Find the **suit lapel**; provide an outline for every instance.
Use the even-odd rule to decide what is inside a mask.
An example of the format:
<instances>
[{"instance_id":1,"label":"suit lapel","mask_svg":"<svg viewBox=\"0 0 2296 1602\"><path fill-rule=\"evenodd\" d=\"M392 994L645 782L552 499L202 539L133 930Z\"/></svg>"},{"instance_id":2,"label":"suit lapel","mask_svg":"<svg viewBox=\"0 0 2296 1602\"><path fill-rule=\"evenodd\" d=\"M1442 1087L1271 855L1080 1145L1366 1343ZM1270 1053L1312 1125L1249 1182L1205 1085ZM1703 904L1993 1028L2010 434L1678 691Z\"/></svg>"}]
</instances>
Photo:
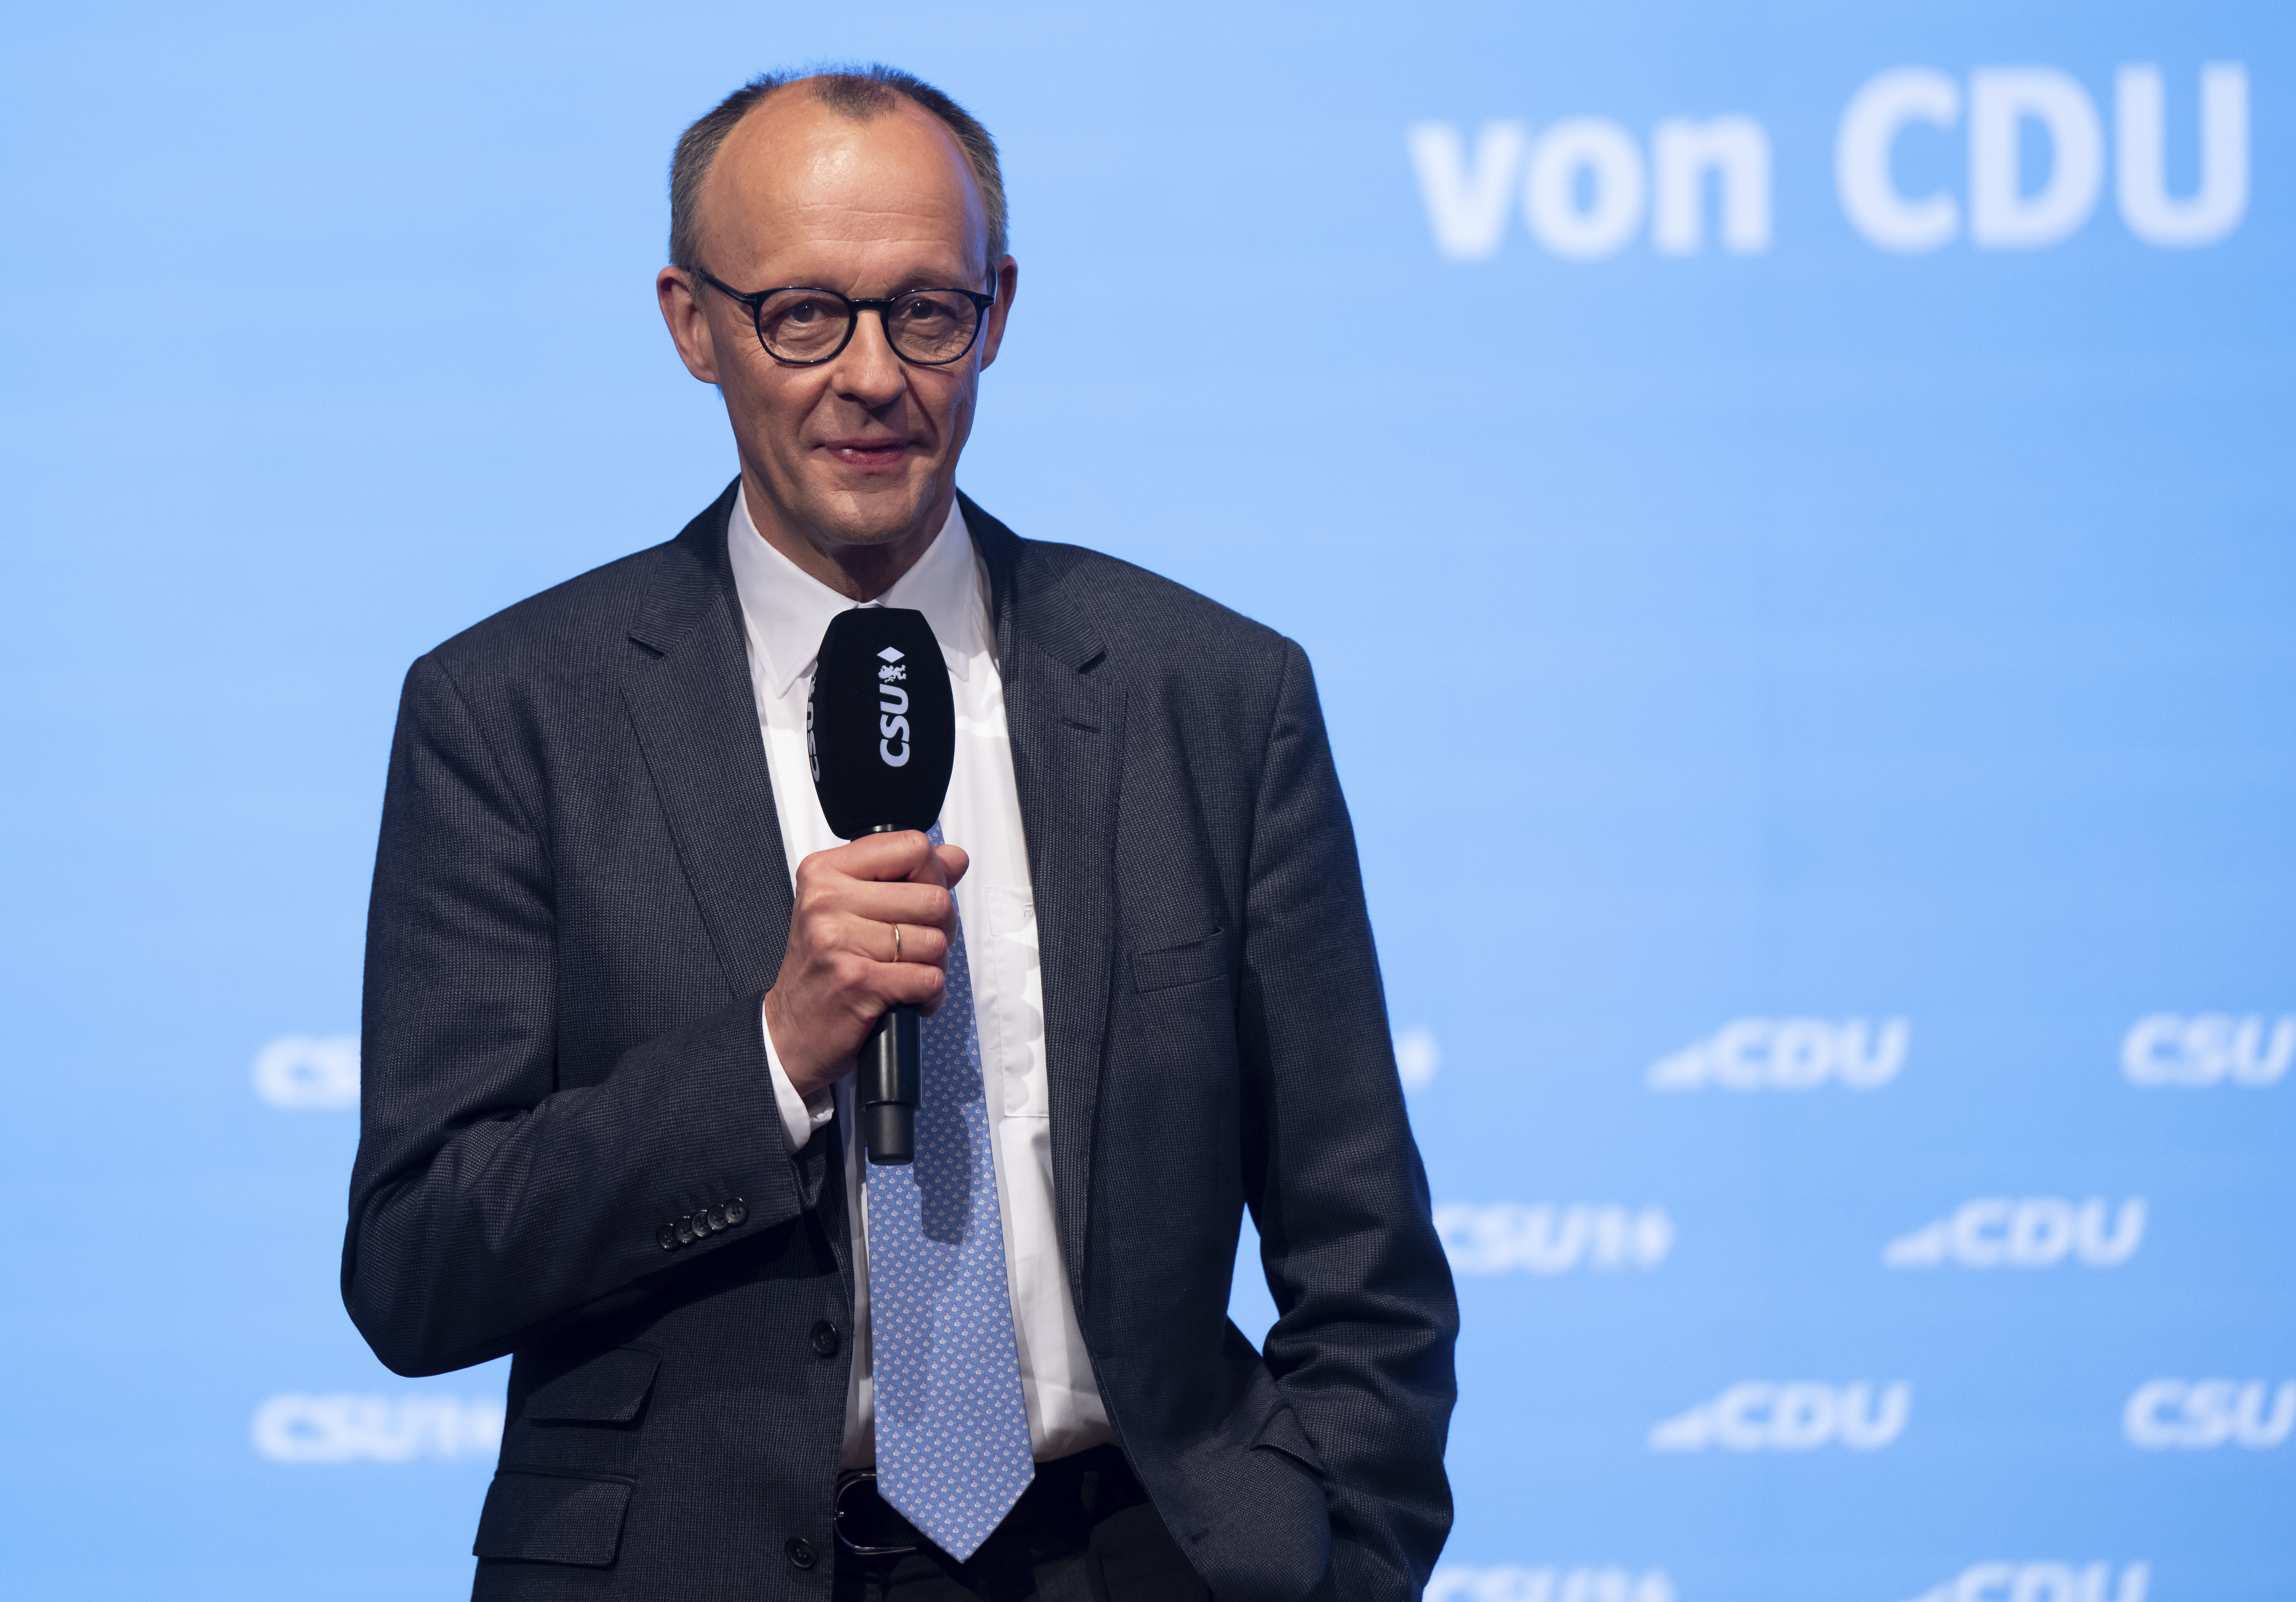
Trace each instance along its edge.
<instances>
[{"instance_id":1,"label":"suit lapel","mask_svg":"<svg viewBox=\"0 0 2296 1602\"><path fill-rule=\"evenodd\" d=\"M641 649L622 686L626 707L671 832L689 889L697 902L729 989L735 997L760 993L774 982L787 940L793 897L748 666L746 644L724 541L735 489L732 487L671 543L627 634Z\"/></svg>"},{"instance_id":2,"label":"suit lapel","mask_svg":"<svg viewBox=\"0 0 2296 1602\"><path fill-rule=\"evenodd\" d=\"M1048 547L1029 546L964 497L965 520L989 571L998 660L1039 935L1056 1208L1062 1254L1080 1314L1094 1141L1115 940L1113 860L1121 766L1123 697L1111 678L1097 671L1106 653L1097 629L1062 590Z\"/></svg>"}]
</instances>

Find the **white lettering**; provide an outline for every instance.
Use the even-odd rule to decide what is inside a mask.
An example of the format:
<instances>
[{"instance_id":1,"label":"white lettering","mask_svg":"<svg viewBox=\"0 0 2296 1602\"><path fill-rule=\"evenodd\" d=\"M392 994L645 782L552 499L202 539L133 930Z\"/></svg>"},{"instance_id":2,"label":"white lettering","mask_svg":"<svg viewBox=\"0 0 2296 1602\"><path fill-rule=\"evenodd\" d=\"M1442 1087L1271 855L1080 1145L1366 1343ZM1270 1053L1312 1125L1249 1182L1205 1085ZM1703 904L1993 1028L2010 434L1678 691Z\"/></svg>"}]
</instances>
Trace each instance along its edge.
<instances>
[{"instance_id":1,"label":"white lettering","mask_svg":"<svg viewBox=\"0 0 2296 1602\"><path fill-rule=\"evenodd\" d=\"M1441 1058L1439 1044L1434 1036L1426 1029L1413 1029L1396 1035L1393 1041L1401 1083L1406 1090L1421 1089L1431 1083L1439 1069Z\"/></svg>"},{"instance_id":2,"label":"white lettering","mask_svg":"<svg viewBox=\"0 0 2296 1602\"><path fill-rule=\"evenodd\" d=\"M2264 1019L2251 1015L2242 1020L2235 1032L2227 1067L2231 1076L2236 1082L2254 1088L2274 1084L2285 1073L2296 1051L2296 1017L2282 1016L2274 1026L2268 1052L2263 1048Z\"/></svg>"},{"instance_id":3,"label":"white lettering","mask_svg":"<svg viewBox=\"0 0 2296 1602\"><path fill-rule=\"evenodd\" d=\"M1770 1409L1767 1444L1779 1450L1811 1450L1833 1438L1841 1420L1832 1387L1826 1385L1804 1383L1781 1386Z\"/></svg>"},{"instance_id":4,"label":"white lettering","mask_svg":"<svg viewBox=\"0 0 2296 1602\"><path fill-rule=\"evenodd\" d=\"M1642 222L1646 183L1642 156L1630 135L1616 123L1598 118L1574 118L1555 124L1539 137L1529 162L1525 195L1529 230L1549 251L1566 259L1590 260L1614 254L1629 241ZM1587 189L1584 205L1580 196L1582 177Z\"/></svg>"},{"instance_id":5,"label":"white lettering","mask_svg":"<svg viewBox=\"0 0 2296 1602\"><path fill-rule=\"evenodd\" d=\"M1860 1451L1878 1450L1890 1444L1902 1434L1910 1419L1911 1385L1895 1381L1877 1390L1864 1381L1837 1386L1820 1382L1774 1383L1751 1380L1729 1386L1716 1399L1658 1424L1648 1433L1647 1446L1653 1451L1698 1451L1714 1445L1731 1451L1810 1451L1833 1442Z\"/></svg>"},{"instance_id":6,"label":"white lettering","mask_svg":"<svg viewBox=\"0 0 2296 1602\"><path fill-rule=\"evenodd\" d=\"M2146 1088L2204 1088L2227 1080L2248 1088L2261 1089L2279 1082L2296 1058L2296 1015L2284 1015L2269 1021L2263 1015L2200 1015L2188 1016L2160 1013L2138 1020L2123 1039L2120 1056L2124 1076L2133 1084Z\"/></svg>"},{"instance_id":7,"label":"white lettering","mask_svg":"<svg viewBox=\"0 0 2296 1602\"><path fill-rule=\"evenodd\" d=\"M1811 1089L1823 1083L1835 1066L1835 1036L1832 1024L1818 1019L1790 1019L1778 1025L1771 1038L1767 1078L1772 1087L1787 1089Z\"/></svg>"},{"instance_id":8,"label":"white lettering","mask_svg":"<svg viewBox=\"0 0 2296 1602\"><path fill-rule=\"evenodd\" d=\"M1455 1272L1465 1275L1497 1275L1517 1270L1549 1277L1583 1268L1596 1273L1654 1269L1666 1259L1675 1240L1675 1228L1667 1212L1654 1205L1635 1210L1618 1204L1523 1205L1502 1203L1486 1205L1447 1204L1435 1208L1434 1223Z\"/></svg>"},{"instance_id":9,"label":"white lettering","mask_svg":"<svg viewBox=\"0 0 2296 1602\"><path fill-rule=\"evenodd\" d=\"M1759 1089L1763 1081L1763 1064L1753 1054L1767 1051L1774 1029L1767 1020L1755 1019L1740 1021L1725 1026L1714 1038L1710 1049L1712 1073L1718 1082L1731 1089L1750 1090Z\"/></svg>"},{"instance_id":10,"label":"white lettering","mask_svg":"<svg viewBox=\"0 0 2296 1602\"><path fill-rule=\"evenodd\" d=\"M423 1456L451 1459L492 1454L499 1448L505 1417L500 1401L439 1395L281 1394L269 1397L257 1408L250 1422L250 1438L257 1451L273 1461L293 1464L338 1464L361 1460L398 1464Z\"/></svg>"},{"instance_id":11,"label":"white lettering","mask_svg":"<svg viewBox=\"0 0 2296 1602\"><path fill-rule=\"evenodd\" d=\"M2022 1202L2012 1213L2005 1245L2005 1261L2012 1265L2025 1267L2051 1267L2069 1254L2074 1237L2074 1213L2069 1204L2054 1197Z\"/></svg>"},{"instance_id":12,"label":"white lettering","mask_svg":"<svg viewBox=\"0 0 2296 1602\"><path fill-rule=\"evenodd\" d=\"M1900 253L1935 251L1961 236L1965 216L1971 242L1986 251L2042 249L2066 241L2088 223L2103 189L2108 153L2114 159L2118 209L2131 235L2157 248L2185 249L2217 243L2242 226L2251 194L2251 93L2244 63L2205 62L2198 75L2196 178L2179 194L2169 188L2168 87L2158 63L2124 62L2115 75L2111 152L2095 95L2072 74L2050 65L1977 66L1964 83L1930 67L1901 66L1874 74L1853 93L1836 127L1833 156L1836 193L1852 228L1875 247ZM1768 130L1751 115L1665 116L1652 127L1648 154L1617 120L1592 115L1566 118L1537 133L1519 119L1488 119L1472 132L1454 122L1423 121L1406 128L1406 145L1439 253L1451 261L1487 260L1501 250L1514 195L1522 194L1528 230L1553 254L1572 260L1600 260L1626 248L1650 211L1652 247L1660 256L1692 257L1707 248L1709 176L1720 248L1738 256L1767 253L1774 245L1774 154ZM1966 102L1965 185L1901 186L1898 159L1916 126L1957 137Z\"/></svg>"},{"instance_id":13,"label":"white lettering","mask_svg":"<svg viewBox=\"0 0 2296 1602\"><path fill-rule=\"evenodd\" d=\"M1968 1204L1955 1215L1950 1237L1957 1260L1969 1266L1982 1268L1997 1266L2004 1258L2004 1245L1997 1232L2006 1222L2011 1204L2004 1201L1988 1199Z\"/></svg>"},{"instance_id":14,"label":"white lettering","mask_svg":"<svg viewBox=\"0 0 2296 1602\"><path fill-rule=\"evenodd\" d=\"M1973 1566L1961 1576L1953 1592L1955 1602L2007 1602L2008 1588L2013 1583L2017 1572L2014 1566L2005 1564L1983 1564Z\"/></svg>"},{"instance_id":15,"label":"white lettering","mask_svg":"<svg viewBox=\"0 0 2296 1602\"><path fill-rule=\"evenodd\" d=\"M1903 68L1882 73L1861 86L1845 111L1837 136L1835 169L1838 193L1849 219L1869 242L1888 251L1910 253L1935 250L1952 241L1960 227L1959 207L1952 195L1939 193L1913 201L1898 191L1890 171L1897 136L1908 125L1918 121L1950 130L1961 114L1959 86L1946 75L1924 69Z\"/></svg>"},{"instance_id":16,"label":"white lettering","mask_svg":"<svg viewBox=\"0 0 2296 1602\"><path fill-rule=\"evenodd\" d=\"M1917 1602L2144 1602L2149 1584L2149 1565L2133 1562L2120 1569L2118 1589L2112 1588L2112 1565L2098 1562L2078 1569L2072 1565L2054 1562L2031 1563L1986 1562L1972 1565L1954 1579L1925 1593Z\"/></svg>"},{"instance_id":17,"label":"white lettering","mask_svg":"<svg viewBox=\"0 0 2296 1602\"><path fill-rule=\"evenodd\" d=\"M1852 1018L1842 1024L1837 1045L1838 1074L1843 1085L1855 1089L1873 1089L1890 1082L1903 1065L1909 1044L1909 1025L1904 1018L1890 1019L1882 1027L1880 1039L1870 1056L1866 1051L1867 1022L1862 1018Z\"/></svg>"},{"instance_id":18,"label":"white lettering","mask_svg":"<svg viewBox=\"0 0 2296 1602\"><path fill-rule=\"evenodd\" d=\"M2010 1591L2010 1602L2080 1602L2076 1577L2070 1565L2053 1564L2028 1565L2018 1573Z\"/></svg>"},{"instance_id":19,"label":"white lettering","mask_svg":"<svg viewBox=\"0 0 2296 1602\"><path fill-rule=\"evenodd\" d=\"M256 1056L251 1079L258 1097L274 1106L295 1110L332 1110L357 1106L360 1092L359 1040L353 1035L320 1038L289 1036L272 1040Z\"/></svg>"},{"instance_id":20,"label":"white lettering","mask_svg":"<svg viewBox=\"0 0 2296 1602\"><path fill-rule=\"evenodd\" d=\"M1777 1387L1760 1382L1749 1382L1730 1387L1711 1404L1709 1434L1714 1442L1732 1450L1759 1450L1767 1442L1759 1415L1765 1414L1775 1397Z\"/></svg>"},{"instance_id":21,"label":"white lettering","mask_svg":"<svg viewBox=\"0 0 2296 1602\"><path fill-rule=\"evenodd\" d=\"M1901 1017L1885 1021L1876 1038L1867 1019L1853 1018L1836 1023L1809 1017L1778 1020L1749 1017L1728 1023L1707 1039L1659 1059L1647 1072L1647 1083L1657 1090L1695 1090L1710 1084L1730 1090L1809 1090L1833 1080L1857 1090L1874 1090L1891 1081L1904 1065L1910 1044L1910 1023Z\"/></svg>"},{"instance_id":22,"label":"white lettering","mask_svg":"<svg viewBox=\"0 0 2296 1602\"><path fill-rule=\"evenodd\" d=\"M2112 1234L2105 1233L2106 1202L2102 1198L2089 1198L2081 1207L2076 1225L2075 1251L2080 1261L2090 1267L2116 1267L2128 1261L2141 1243L2148 1217L2147 1203L2140 1197L2125 1199L2118 1209Z\"/></svg>"},{"instance_id":23,"label":"white lettering","mask_svg":"<svg viewBox=\"0 0 2296 1602\"><path fill-rule=\"evenodd\" d=\"M1883 1389L1878 1410L1869 1410L1873 1390L1866 1382L1854 1383L1842 1391L1840 1415L1840 1437L1843 1445L1857 1450L1874 1450L1887 1446L1901 1434L1909 1418L1911 1394L1910 1385L1900 1381Z\"/></svg>"},{"instance_id":24,"label":"white lettering","mask_svg":"<svg viewBox=\"0 0 2296 1602\"><path fill-rule=\"evenodd\" d=\"M908 743L909 725L906 717L880 716L881 738L879 748L881 758L886 765L896 768L905 766L909 759L912 748Z\"/></svg>"},{"instance_id":25,"label":"white lettering","mask_svg":"<svg viewBox=\"0 0 2296 1602\"><path fill-rule=\"evenodd\" d=\"M1968 1202L1946 1218L1889 1241L1882 1253L1883 1266L1892 1269L1929 1269L1950 1262L1965 1268L2048 1268L2072 1258L2090 1267L2111 1269L2127 1261L2141 1243L2148 1214L2144 1198L2126 1198L2115 1212L2104 1198L2090 1198L2079 1204L2061 1198L1980 1198Z\"/></svg>"},{"instance_id":26,"label":"white lettering","mask_svg":"<svg viewBox=\"0 0 2296 1602\"><path fill-rule=\"evenodd\" d=\"M1425 122L1409 128L1406 139L1439 252L1451 260L1480 260L1495 255L1502 242L1510 201L1528 137L1523 124L1513 121L1487 122L1479 132L1472 168L1468 163L1458 130L1448 123Z\"/></svg>"},{"instance_id":27,"label":"white lettering","mask_svg":"<svg viewBox=\"0 0 2296 1602\"><path fill-rule=\"evenodd\" d=\"M2142 241L2164 248L2189 248L2213 243L2230 234L2244 218L2249 189L2249 94L2244 67L2235 63L2208 63L2202 71L2200 186L2190 200L2173 200L2167 191L2164 92L2161 69L2149 63L2121 66L2116 82L2116 149L2119 208L2127 227Z\"/></svg>"},{"instance_id":28,"label":"white lettering","mask_svg":"<svg viewBox=\"0 0 2296 1602\"><path fill-rule=\"evenodd\" d=\"M2147 1450L2210 1450L2230 1443L2250 1450L2268 1450L2282 1445L2296 1427L2296 1380L2283 1381L2276 1389L2267 1381L2214 1378L2197 1381L2160 1378L2139 1386L2123 1408L2123 1434L2132 1445Z\"/></svg>"},{"instance_id":29,"label":"white lettering","mask_svg":"<svg viewBox=\"0 0 2296 1602\"><path fill-rule=\"evenodd\" d=\"M1766 130L1751 118L1734 115L1701 122L1677 118L1661 121L1653 131L1652 148L1656 193L1652 242L1660 254L1695 255L1703 246L1703 177L1710 169L1718 175L1723 249L1735 254L1758 254L1770 249L1772 230L1772 155Z\"/></svg>"},{"instance_id":30,"label":"white lettering","mask_svg":"<svg viewBox=\"0 0 2296 1602\"><path fill-rule=\"evenodd\" d=\"M1983 249L2028 249L2055 244L2079 229L2092 211L2103 184L2103 140L2097 111L2079 83L2054 68L1980 68L1972 74L1970 95L1970 212L1972 242ZM2029 121L2046 131L2052 154L2048 177L2040 189L2028 195L2021 189L2020 168L2021 131Z\"/></svg>"},{"instance_id":31,"label":"white lettering","mask_svg":"<svg viewBox=\"0 0 2296 1602\"><path fill-rule=\"evenodd\" d=\"M2184 1021L2172 1015L2155 1015L2139 1021L2125 1036L2122 1050L2123 1073L2134 1083L2146 1086L2161 1086L2175 1082L2179 1065L2176 1059L2163 1055L2165 1048L2180 1041Z\"/></svg>"},{"instance_id":32,"label":"white lettering","mask_svg":"<svg viewBox=\"0 0 2296 1602\"><path fill-rule=\"evenodd\" d=\"M1663 1570L1650 1570L1636 1573L1623 1567L1598 1566L1525 1568L1513 1566L1472 1567L1447 1564L1435 1571L1423 1591L1424 1602L1676 1602L1677 1591Z\"/></svg>"}]
</instances>

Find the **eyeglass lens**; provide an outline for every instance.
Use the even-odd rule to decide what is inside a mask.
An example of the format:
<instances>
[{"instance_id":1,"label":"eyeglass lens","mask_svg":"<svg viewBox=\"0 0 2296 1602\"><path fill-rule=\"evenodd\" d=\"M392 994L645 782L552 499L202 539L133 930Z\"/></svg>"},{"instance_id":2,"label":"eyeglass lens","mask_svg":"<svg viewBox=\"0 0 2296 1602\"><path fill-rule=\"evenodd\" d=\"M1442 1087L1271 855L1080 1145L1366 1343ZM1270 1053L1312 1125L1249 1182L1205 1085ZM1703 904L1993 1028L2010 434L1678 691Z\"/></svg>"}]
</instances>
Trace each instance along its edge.
<instances>
[{"instance_id":1,"label":"eyeglass lens","mask_svg":"<svg viewBox=\"0 0 2296 1602\"><path fill-rule=\"evenodd\" d=\"M793 289L776 292L759 306L757 315L758 332L768 352L791 362L815 362L832 356L846 339L850 320L857 314L840 298L818 290ZM922 365L952 361L967 352L977 333L980 312L971 299L944 292L921 291L900 297L883 313L888 341L901 357Z\"/></svg>"}]
</instances>

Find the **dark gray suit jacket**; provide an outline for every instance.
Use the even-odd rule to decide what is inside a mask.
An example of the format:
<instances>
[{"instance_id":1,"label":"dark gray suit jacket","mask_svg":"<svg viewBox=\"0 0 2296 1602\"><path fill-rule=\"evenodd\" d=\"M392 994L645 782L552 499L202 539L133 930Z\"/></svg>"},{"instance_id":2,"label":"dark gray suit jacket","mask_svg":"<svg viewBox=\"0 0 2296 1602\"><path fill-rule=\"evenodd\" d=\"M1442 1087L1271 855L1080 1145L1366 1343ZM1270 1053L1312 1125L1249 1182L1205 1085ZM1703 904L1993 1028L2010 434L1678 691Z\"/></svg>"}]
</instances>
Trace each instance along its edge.
<instances>
[{"instance_id":1,"label":"dark gray suit jacket","mask_svg":"<svg viewBox=\"0 0 2296 1602\"><path fill-rule=\"evenodd\" d=\"M760 1039L759 1005L783 956L792 899L725 545L732 489L677 537L512 607L422 657L409 672L390 762L367 938L362 1124L341 1275L346 1306L381 1360L402 1375L431 1375L513 1352L507 1432L476 1540L481 1598L825 1598L853 1305L838 1128L788 1156ZM1452 1401L1456 1305L1398 1086L1353 842L1305 655L1291 641L1136 567L1079 548L1021 540L968 501L964 511L985 559L1039 928L1059 1237L1078 1319L1118 1439L1172 1533L1221 1602L1407 1598L1423 1583L1450 1522L1442 1452ZM1242 1208L1251 1208L1280 1318L1259 1352L1225 1318ZM685 1245L661 1227L714 1209L724 1226Z\"/></svg>"}]
</instances>

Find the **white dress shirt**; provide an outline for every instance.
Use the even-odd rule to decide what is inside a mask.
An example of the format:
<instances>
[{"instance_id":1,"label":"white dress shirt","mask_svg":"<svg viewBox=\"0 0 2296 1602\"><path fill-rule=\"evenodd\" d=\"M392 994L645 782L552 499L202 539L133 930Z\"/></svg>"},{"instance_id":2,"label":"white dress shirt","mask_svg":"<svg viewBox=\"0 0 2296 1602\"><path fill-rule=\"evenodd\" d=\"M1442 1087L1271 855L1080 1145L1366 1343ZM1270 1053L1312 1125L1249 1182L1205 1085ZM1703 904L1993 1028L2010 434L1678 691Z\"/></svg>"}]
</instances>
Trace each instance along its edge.
<instances>
[{"instance_id":1,"label":"white dress shirt","mask_svg":"<svg viewBox=\"0 0 2296 1602\"><path fill-rule=\"evenodd\" d=\"M970 867L955 892L972 982L1020 1375L1035 1458L1060 1458L1112 1439L1061 1262L1055 1225L1040 970L1031 887L991 623L988 580L955 504L926 553L876 604L924 612L941 647L953 683L957 733L953 776L941 817L945 839L970 853ZM844 843L827 826L811 778L806 743L806 704L820 639L833 617L855 604L802 571L762 538L739 496L729 521L729 551L747 636L749 661L785 853L792 873L805 856ZM767 1031L766 1048L789 1148L794 1152L837 1110L840 1115L857 1297L841 1465L859 1467L874 1462L865 1162L856 1129L850 1074L808 1102L798 1097Z\"/></svg>"}]
</instances>

